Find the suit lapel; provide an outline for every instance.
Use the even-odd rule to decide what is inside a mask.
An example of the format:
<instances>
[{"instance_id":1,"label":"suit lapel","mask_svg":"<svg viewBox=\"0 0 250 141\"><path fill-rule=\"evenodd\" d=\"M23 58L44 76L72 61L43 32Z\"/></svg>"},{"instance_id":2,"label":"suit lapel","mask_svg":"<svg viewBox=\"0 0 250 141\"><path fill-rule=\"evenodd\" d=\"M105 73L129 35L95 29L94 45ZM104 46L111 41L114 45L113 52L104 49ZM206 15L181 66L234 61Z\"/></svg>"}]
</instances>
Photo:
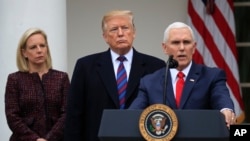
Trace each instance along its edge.
<instances>
[{"instance_id":1,"label":"suit lapel","mask_svg":"<svg viewBox=\"0 0 250 141\"><path fill-rule=\"evenodd\" d=\"M134 49L133 53L133 57L132 62L130 73L128 84L127 90L126 99L129 99L130 95L131 96L138 86L141 76L145 73L145 63L141 55Z\"/></svg>"},{"instance_id":2,"label":"suit lapel","mask_svg":"<svg viewBox=\"0 0 250 141\"><path fill-rule=\"evenodd\" d=\"M185 79L185 83L182 95L180 106L180 108L183 108L189 97L192 93L191 92L199 77L200 77L200 73L201 69L193 62L193 63L190 70L186 80Z\"/></svg>"},{"instance_id":3,"label":"suit lapel","mask_svg":"<svg viewBox=\"0 0 250 141\"><path fill-rule=\"evenodd\" d=\"M167 83L168 81L167 88L167 92L166 90L167 96L167 106L168 104L171 108L176 109L177 108L176 105L174 93L173 88L171 75L169 70L168 69L168 74Z\"/></svg>"},{"instance_id":4,"label":"suit lapel","mask_svg":"<svg viewBox=\"0 0 250 141\"><path fill-rule=\"evenodd\" d=\"M98 73L99 73L104 84L107 89L108 93L114 102L118 109L119 107L119 103L117 89L116 85L116 81L111 58L110 49L102 54L97 64L98 66ZM134 49L132 62L129 79L128 82L126 98L126 100L128 100L132 94L133 94L137 87L138 87L141 76L143 76L145 73L145 62L142 55L139 53Z\"/></svg>"},{"instance_id":5,"label":"suit lapel","mask_svg":"<svg viewBox=\"0 0 250 141\"><path fill-rule=\"evenodd\" d=\"M117 89L116 81L114 72L113 67L110 51L108 50L101 55L100 59L97 64L98 66L98 70L97 70L101 77L101 79L103 82L106 88L107 88L108 94L111 98L117 107L118 109L119 107L119 103Z\"/></svg>"}]
</instances>

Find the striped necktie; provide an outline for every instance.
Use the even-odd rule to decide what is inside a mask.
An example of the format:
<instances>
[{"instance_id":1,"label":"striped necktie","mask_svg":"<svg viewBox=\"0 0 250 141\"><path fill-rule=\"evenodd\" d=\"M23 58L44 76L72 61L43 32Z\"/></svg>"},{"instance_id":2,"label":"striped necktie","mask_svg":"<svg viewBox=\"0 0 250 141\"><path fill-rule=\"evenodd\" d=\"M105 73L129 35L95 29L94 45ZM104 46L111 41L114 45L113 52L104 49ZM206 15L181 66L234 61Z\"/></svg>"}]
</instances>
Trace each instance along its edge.
<instances>
[{"instance_id":1,"label":"striped necktie","mask_svg":"<svg viewBox=\"0 0 250 141\"><path fill-rule=\"evenodd\" d=\"M125 97L127 85L127 76L126 71L123 64L123 61L127 59L123 56L121 56L116 59L120 61L119 67L118 65L117 76L117 88L119 96L119 99L120 109L124 109L125 107Z\"/></svg>"}]
</instances>

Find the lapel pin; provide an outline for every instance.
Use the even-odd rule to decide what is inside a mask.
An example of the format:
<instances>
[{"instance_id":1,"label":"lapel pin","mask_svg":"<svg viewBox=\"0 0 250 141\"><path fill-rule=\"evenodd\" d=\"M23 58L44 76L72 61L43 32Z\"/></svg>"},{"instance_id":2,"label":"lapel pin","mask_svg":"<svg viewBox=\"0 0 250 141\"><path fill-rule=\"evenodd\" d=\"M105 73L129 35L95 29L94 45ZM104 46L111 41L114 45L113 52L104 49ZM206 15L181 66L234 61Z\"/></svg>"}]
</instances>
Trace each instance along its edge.
<instances>
[{"instance_id":1,"label":"lapel pin","mask_svg":"<svg viewBox=\"0 0 250 141\"><path fill-rule=\"evenodd\" d=\"M196 81L194 79L190 79L191 83L192 82Z\"/></svg>"}]
</instances>

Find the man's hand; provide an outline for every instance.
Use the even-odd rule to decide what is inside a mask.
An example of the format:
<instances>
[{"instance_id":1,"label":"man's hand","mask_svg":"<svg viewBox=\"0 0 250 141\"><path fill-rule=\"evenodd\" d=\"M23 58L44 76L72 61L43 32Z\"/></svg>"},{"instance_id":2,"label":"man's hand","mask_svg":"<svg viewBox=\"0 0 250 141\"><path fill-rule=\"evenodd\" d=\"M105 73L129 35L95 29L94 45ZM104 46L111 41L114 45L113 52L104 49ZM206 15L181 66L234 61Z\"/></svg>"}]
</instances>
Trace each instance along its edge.
<instances>
[{"instance_id":1,"label":"man's hand","mask_svg":"<svg viewBox=\"0 0 250 141\"><path fill-rule=\"evenodd\" d=\"M228 109L225 109L220 112L225 116L225 121L228 128L231 127L229 126L236 123L236 116L234 112L232 110Z\"/></svg>"}]
</instances>

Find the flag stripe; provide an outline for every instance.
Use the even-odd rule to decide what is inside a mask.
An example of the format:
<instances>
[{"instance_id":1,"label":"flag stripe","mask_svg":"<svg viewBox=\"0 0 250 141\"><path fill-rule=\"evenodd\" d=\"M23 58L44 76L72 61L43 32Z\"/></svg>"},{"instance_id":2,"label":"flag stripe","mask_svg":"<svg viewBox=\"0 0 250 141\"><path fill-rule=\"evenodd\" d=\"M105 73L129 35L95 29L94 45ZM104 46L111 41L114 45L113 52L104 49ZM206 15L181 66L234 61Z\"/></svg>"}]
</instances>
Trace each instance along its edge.
<instances>
[{"instance_id":1,"label":"flag stripe","mask_svg":"<svg viewBox=\"0 0 250 141\"><path fill-rule=\"evenodd\" d=\"M225 60L229 66L233 68L237 68L238 67L237 64L236 59L234 59L232 58L233 53L229 50L228 49L225 53L225 48L228 48L228 45L224 43L226 42L221 42L221 38L222 40L223 38L221 35L220 37L221 33L222 32L217 32L220 30L216 27L218 26L210 26L213 25L217 25L214 23L210 21L212 21L214 20L209 17L211 16L207 16L204 20L204 17L202 20L206 21L205 24L205 25L208 29L210 31L213 33L215 44L216 42L217 48L221 51L218 51L223 53L223 56L220 57L226 57ZM234 71L233 74L238 74L238 73L237 69L233 69L232 71ZM219 64L217 63L219 66L219 67L223 68L224 67L224 63ZM232 41L234 41L233 46L234 44L235 51L236 53L235 41L233 37ZM208 64L212 66L216 66L218 65L212 64ZM198 13L203 13L200 11L198 11ZM215 58L214 58L214 60L219 60ZM199 17L203 17L205 16L201 16ZM236 79L238 80L238 76ZM203 4L202 6L204 6ZM230 54L231 52L232 54ZM210 58L209 60L211 60Z\"/></svg>"},{"instance_id":2,"label":"flag stripe","mask_svg":"<svg viewBox=\"0 0 250 141\"><path fill-rule=\"evenodd\" d=\"M232 31L227 23L227 22L222 14L221 15L220 8L219 10L215 4L215 7L216 11L219 11L217 12L216 12L212 15L216 24L217 25L219 30L220 30L220 32L223 36L230 48L234 56L234 58L237 58L236 52L237 54L237 52L235 44L235 38L233 33L232 32Z\"/></svg>"},{"instance_id":3,"label":"flag stripe","mask_svg":"<svg viewBox=\"0 0 250 141\"><path fill-rule=\"evenodd\" d=\"M228 87L235 106L236 114L239 115L243 110L243 105L241 93L239 85L239 80L237 60L238 57L236 48L234 23L233 8L233 2L230 0L213 0L214 4L210 5L214 8L214 12L212 14L208 14L206 10L206 0L188 0L188 23L194 30L195 37L197 38L197 48L194 57L195 62L202 63L208 66L221 68L225 70L227 77L227 85Z\"/></svg>"},{"instance_id":4,"label":"flag stripe","mask_svg":"<svg viewBox=\"0 0 250 141\"><path fill-rule=\"evenodd\" d=\"M228 64L232 62L230 61L234 61L235 63L232 64L237 64L236 61L232 57L236 58L236 49L235 42L233 34L230 29L224 17L219 10L215 4L215 10L218 12L215 12L212 16L214 19L215 24L218 28L219 29L215 31L218 33L213 32L213 33L218 34L222 34L223 36L223 37L217 38L214 39L217 40L218 40L224 37L224 38L224 40L229 44L225 45L224 42L218 41L218 43L216 43L221 50L219 53L224 52L223 49L231 47L229 48L234 51L232 52L234 53L227 55L224 56L225 57L229 57L230 55L230 58L224 60L222 56L220 56L219 60L220 60L223 61L223 62L219 62L222 64L218 64L218 67L223 68L224 68L227 74L227 76L230 81L228 81L228 84L229 86L232 90L233 94L238 93L239 91L239 87L233 87L237 82L235 79L231 69L229 68ZM242 96L238 95L234 95L237 100L240 100ZM213 56L214 60L218 60L219 58L214 58L217 56ZM229 63L225 63L224 61L229 59ZM224 45L218 45L222 43L222 44ZM243 107L243 105L239 105L242 107ZM208 25L205 26L209 27ZM220 32L217 31L220 30ZM215 48L217 48L216 45ZM215 53L212 51L211 51L211 52ZM232 46L227 46L230 45ZM227 51L229 51L228 49ZM235 67L237 67L236 65Z\"/></svg>"}]
</instances>

